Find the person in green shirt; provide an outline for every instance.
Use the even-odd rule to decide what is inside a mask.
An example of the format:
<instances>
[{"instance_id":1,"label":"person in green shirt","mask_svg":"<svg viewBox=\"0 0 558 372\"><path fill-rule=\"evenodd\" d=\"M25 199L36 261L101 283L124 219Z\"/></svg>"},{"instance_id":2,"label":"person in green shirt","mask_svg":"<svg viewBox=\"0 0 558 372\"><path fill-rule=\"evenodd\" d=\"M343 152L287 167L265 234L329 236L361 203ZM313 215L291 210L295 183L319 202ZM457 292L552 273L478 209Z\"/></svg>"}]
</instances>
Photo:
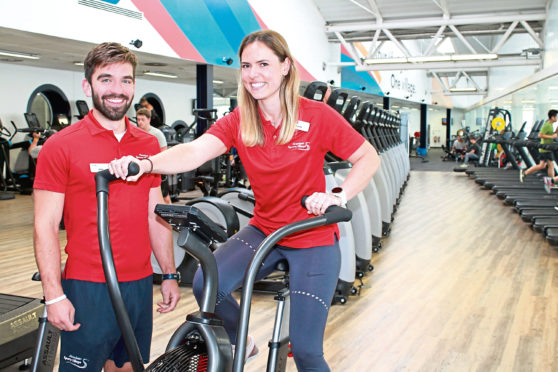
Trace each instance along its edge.
<instances>
[{"instance_id":1,"label":"person in green shirt","mask_svg":"<svg viewBox=\"0 0 558 372\"><path fill-rule=\"evenodd\" d=\"M547 168L548 178L553 179L555 175L554 168L554 159L553 152L543 148L539 148L539 163L527 169L528 170L521 169L519 174L520 178L520 183L524 181L525 176L534 172ZM548 111L548 119L541 129L538 136L541 140L541 144L549 144L553 142L556 137L558 137L558 133L554 129L553 125L557 120L558 111L553 109Z\"/></svg>"}]
</instances>

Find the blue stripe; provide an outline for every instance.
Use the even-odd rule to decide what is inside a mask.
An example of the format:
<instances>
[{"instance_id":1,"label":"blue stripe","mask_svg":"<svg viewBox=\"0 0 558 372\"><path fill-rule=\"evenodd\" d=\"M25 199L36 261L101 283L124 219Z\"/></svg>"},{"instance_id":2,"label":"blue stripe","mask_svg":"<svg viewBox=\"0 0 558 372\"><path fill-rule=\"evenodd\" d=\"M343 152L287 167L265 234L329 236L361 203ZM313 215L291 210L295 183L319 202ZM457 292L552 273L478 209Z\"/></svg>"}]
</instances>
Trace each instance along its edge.
<instances>
[{"instance_id":1,"label":"blue stripe","mask_svg":"<svg viewBox=\"0 0 558 372\"><path fill-rule=\"evenodd\" d=\"M380 87L376 81L372 78L368 72L364 71L357 71L354 66L348 67L343 67L341 71L341 88L351 89L368 93L382 96L384 95ZM351 58L341 53L341 62L355 62Z\"/></svg>"},{"instance_id":2,"label":"blue stripe","mask_svg":"<svg viewBox=\"0 0 558 372\"><path fill-rule=\"evenodd\" d=\"M225 0L228 4L236 19L239 20L239 24L243 31L244 36L255 31L261 30L260 24L257 19L250 6L246 0ZM240 45L240 42L237 46L237 50Z\"/></svg>"},{"instance_id":3,"label":"blue stripe","mask_svg":"<svg viewBox=\"0 0 558 372\"><path fill-rule=\"evenodd\" d=\"M220 29L222 33L227 40L230 47L236 51L245 35L243 30L227 2L220 0L205 0L207 7Z\"/></svg>"},{"instance_id":4,"label":"blue stripe","mask_svg":"<svg viewBox=\"0 0 558 372\"><path fill-rule=\"evenodd\" d=\"M240 67L236 57L236 50L232 48L228 40L223 34L221 27L216 21L206 5L206 1L200 0L161 0L161 4L165 7L168 12L182 31L209 64L227 66L223 61L223 57L233 58L234 62L230 67ZM226 24L222 27L226 30ZM207 0L208 3L213 1Z\"/></svg>"}]
</instances>

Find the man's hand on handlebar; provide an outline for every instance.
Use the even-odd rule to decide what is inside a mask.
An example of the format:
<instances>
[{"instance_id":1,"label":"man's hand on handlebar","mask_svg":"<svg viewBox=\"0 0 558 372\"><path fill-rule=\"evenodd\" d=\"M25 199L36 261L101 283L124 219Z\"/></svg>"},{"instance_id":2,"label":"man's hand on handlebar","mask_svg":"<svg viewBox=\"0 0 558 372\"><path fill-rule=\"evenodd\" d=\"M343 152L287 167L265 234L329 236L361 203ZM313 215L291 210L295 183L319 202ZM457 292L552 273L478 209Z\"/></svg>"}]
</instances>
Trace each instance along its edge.
<instances>
[{"instance_id":1,"label":"man's hand on handlebar","mask_svg":"<svg viewBox=\"0 0 558 372\"><path fill-rule=\"evenodd\" d=\"M129 182L135 182L147 171L149 171L150 164L149 161L143 161L136 158L132 156L126 156L119 159L116 159L110 162L108 168L110 173L117 177ZM139 168L139 172L136 176L127 177L128 173L128 165L132 162L138 164Z\"/></svg>"},{"instance_id":2,"label":"man's hand on handlebar","mask_svg":"<svg viewBox=\"0 0 558 372\"><path fill-rule=\"evenodd\" d=\"M305 204L308 214L313 214L318 216L323 215L328 207L332 205L341 206L341 199L334 195L326 193L321 193L315 192L306 199Z\"/></svg>"}]
</instances>

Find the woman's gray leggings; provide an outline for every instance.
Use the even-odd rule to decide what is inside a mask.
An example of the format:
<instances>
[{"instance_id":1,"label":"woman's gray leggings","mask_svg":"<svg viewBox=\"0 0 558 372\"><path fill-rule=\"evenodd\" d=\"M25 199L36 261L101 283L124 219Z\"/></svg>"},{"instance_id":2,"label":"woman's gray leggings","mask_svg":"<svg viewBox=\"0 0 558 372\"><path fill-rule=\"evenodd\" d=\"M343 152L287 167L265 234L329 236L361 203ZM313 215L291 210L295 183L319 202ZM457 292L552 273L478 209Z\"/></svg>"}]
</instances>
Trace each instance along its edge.
<instances>
[{"instance_id":1,"label":"woman's gray leggings","mask_svg":"<svg viewBox=\"0 0 558 372\"><path fill-rule=\"evenodd\" d=\"M259 280L272 273L280 260L288 260L291 298L289 335L294 358L298 371L330 371L323 355L323 337L329 309L338 279L340 267L340 252L337 239L333 245L299 249L277 246L264 261L257 278ZM239 315L239 305L230 293L241 287L246 269L256 249L266 236L254 226L248 225L232 237L214 252L218 268L219 278L216 313L224 322L226 330L232 343L236 340L237 323ZM198 269L193 280L193 290L198 303L201 299L203 280L202 271Z\"/></svg>"}]
</instances>

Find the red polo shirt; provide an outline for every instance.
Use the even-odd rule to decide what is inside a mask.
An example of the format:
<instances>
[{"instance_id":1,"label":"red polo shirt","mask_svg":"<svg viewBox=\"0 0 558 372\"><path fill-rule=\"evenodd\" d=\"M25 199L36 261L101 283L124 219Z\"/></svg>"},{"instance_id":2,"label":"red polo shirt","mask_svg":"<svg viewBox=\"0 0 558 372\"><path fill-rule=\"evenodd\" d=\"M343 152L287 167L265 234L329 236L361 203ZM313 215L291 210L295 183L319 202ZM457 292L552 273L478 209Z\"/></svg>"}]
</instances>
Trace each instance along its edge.
<instances>
[{"instance_id":1,"label":"red polo shirt","mask_svg":"<svg viewBox=\"0 0 558 372\"><path fill-rule=\"evenodd\" d=\"M302 196L318 192L325 192L325 179L323 168L325 154L330 151L341 158L348 159L366 140L338 113L326 104L300 97L299 123L292 139L288 144L282 145L274 144L280 132L280 126L276 128L262 117L265 140L263 146L246 147L242 141L240 131L240 114L238 108L217 122L206 132L219 138L227 148L235 147L247 172L256 200L254 215L250 223L268 235L286 224L312 217L300 203ZM339 232L336 224L294 234L280 241L281 245L294 248L305 248L334 244L334 234Z\"/></svg>"},{"instance_id":2,"label":"red polo shirt","mask_svg":"<svg viewBox=\"0 0 558 372\"><path fill-rule=\"evenodd\" d=\"M101 261L97 232L97 207L93 167L97 164L106 164L112 160L127 155L140 156L149 156L158 153L160 149L156 138L126 121L127 130L120 142L116 138L112 132L103 128L90 112L84 119L50 137L39 153L34 184L34 188L65 194L64 207L64 221L67 233L67 243L65 250L68 255L63 276L67 279L76 279L97 282L105 282ZM148 228L148 202L150 189L159 186L161 177L148 174L135 183L127 183L119 179L111 183L109 189L109 213L110 235L115 263L119 281L128 281L141 279L153 273L150 262L151 249Z\"/></svg>"}]
</instances>

